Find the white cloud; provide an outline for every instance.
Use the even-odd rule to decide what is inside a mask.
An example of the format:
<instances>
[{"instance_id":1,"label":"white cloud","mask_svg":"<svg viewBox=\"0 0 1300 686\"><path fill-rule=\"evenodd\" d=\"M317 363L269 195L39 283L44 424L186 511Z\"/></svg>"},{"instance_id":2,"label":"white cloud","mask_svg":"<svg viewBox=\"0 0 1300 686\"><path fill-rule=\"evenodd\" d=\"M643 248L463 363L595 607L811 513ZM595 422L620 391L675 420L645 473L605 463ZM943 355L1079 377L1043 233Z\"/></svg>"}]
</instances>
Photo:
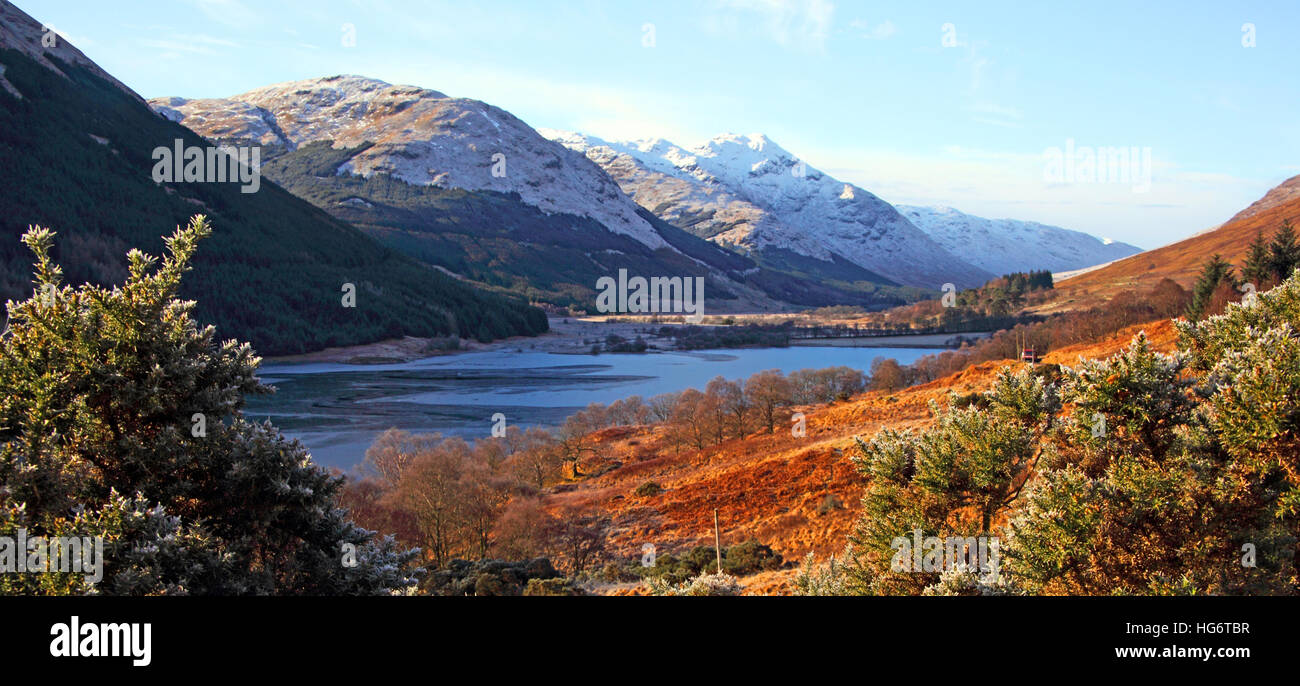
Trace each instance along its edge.
<instances>
[{"instance_id":1,"label":"white cloud","mask_svg":"<svg viewBox=\"0 0 1300 686\"><path fill-rule=\"evenodd\" d=\"M228 40L204 34L175 34L163 39L147 39L139 41L142 46L167 51L167 56L174 56L180 53L200 54L209 56L218 54L217 48L229 47L234 48L241 47L238 43Z\"/></svg>"},{"instance_id":2,"label":"white cloud","mask_svg":"<svg viewBox=\"0 0 1300 686\"><path fill-rule=\"evenodd\" d=\"M259 14L245 5L239 0L190 0L205 16L217 22L233 27L247 29L251 26L261 24L261 18Z\"/></svg>"},{"instance_id":3,"label":"white cloud","mask_svg":"<svg viewBox=\"0 0 1300 686\"><path fill-rule=\"evenodd\" d=\"M1004 106L989 102L976 102L964 108L975 115L972 119L977 122L1007 128L1021 128L1021 122L1023 115L1018 109Z\"/></svg>"},{"instance_id":4,"label":"white cloud","mask_svg":"<svg viewBox=\"0 0 1300 686\"><path fill-rule=\"evenodd\" d=\"M1042 222L1150 248L1180 240L1208 228L1204 217L1216 217L1222 222L1263 194L1276 181L1251 179L1182 169L1172 161L1155 157L1150 192L1136 194L1130 184L1102 183L1048 184L1044 179L1044 156L1040 153L1018 153L949 146L926 155L862 149L808 150L801 155L811 164L840 179L858 185L894 204L951 206L968 213L995 218L1008 217Z\"/></svg>"},{"instance_id":5,"label":"white cloud","mask_svg":"<svg viewBox=\"0 0 1300 686\"><path fill-rule=\"evenodd\" d=\"M507 110L535 128L548 127L581 132L609 140L628 140L659 136L680 143L697 138L690 133L680 116L699 103L680 95L629 88L609 87L528 75L481 65L438 63L408 64L397 70L388 69L360 72L374 75L390 83L414 85L434 89L451 96L482 100ZM724 112L737 105L727 103L719 105ZM441 75L437 82L429 82L430 73Z\"/></svg>"},{"instance_id":6,"label":"white cloud","mask_svg":"<svg viewBox=\"0 0 1300 686\"><path fill-rule=\"evenodd\" d=\"M182 41L172 40L141 40L140 44L145 47L152 48L165 51L165 55L173 58L181 53L186 53L206 55L210 56L218 54L211 48L204 45L198 45Z\"/></svg>"},{"instance_id":7,"label":"white cloud","mask_svg":"<svg viewBox=\"0 0 1300 686\"><path fill-rule=\"evenodd\" d=\"M859 32L862 37L874 40L882 40L890 38L897 33L897 27L892 21L886 20L873 26L871 23L860 19L854 19L849 24L849 26Z\"/></svg>"},{"instance_id":8,"label":"white cloud","mask_svg":"<svg viewBox=\"0 0 1300 686\"><path fill-rule=\"evenodd\" d=\"M706 20L706 29L739 34L742 27L748 27L752 18L757 16L762 33L779 45L805 49L822 50L831 28L835 6L830 0L715 0L718 10Z\"/></svg>"}]
</instances>

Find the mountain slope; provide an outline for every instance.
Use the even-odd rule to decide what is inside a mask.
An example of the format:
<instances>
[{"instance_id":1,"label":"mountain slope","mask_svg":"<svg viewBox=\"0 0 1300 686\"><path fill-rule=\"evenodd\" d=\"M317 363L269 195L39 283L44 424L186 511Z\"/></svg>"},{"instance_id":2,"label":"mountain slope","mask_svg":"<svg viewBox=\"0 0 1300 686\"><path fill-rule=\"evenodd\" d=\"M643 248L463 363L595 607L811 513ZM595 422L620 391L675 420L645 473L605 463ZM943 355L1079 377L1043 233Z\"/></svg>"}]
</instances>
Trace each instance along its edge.
<instances>
[{"instance_id":1,"label":"mountain slope","mask_svg":"<svg viewBox=\"0 0 1300 686\"><path fill-rule=\"evenodd\" d=\"M1292 177L1270 190L1260 199L1232 217L1227 223L1233 223L1246 220L1258 214L1265 212L1278 206L1295 200L1300 197L1300 175Z\"/></svg>"},{"instance_id":2,"label":"mountain slope","mask_svg":"<svg viewBox=\"0 0 1300 686\"><path fill-rule=\"evenodd\" d=\"M583 156L546 139L507 112L478 101L448 97L435 91L351 76L337 76L265 87L226 99L157 98L150 101L161 115L190 127L215 142L264 145L268 177L335 216L353 224L392 247L457 276L535 300L578 307L594 308L597 280L626 268L631 275L705 276L708 312L846 304L881 307L899 304L920 293L894 288L843 289L816 278L777 272L662 221L632 201L602 169Z\"/></svg>"},{"instance_id":3,"label":"mountain slope","mask_svg":"<svg viewBox=\"0 0 1300 686\"><path fill-rule=\"evenodd\" d=\"M156 98L150 101L166 116L211 139L247 140L294 149L306 143L326 141L349 149L368 142L372 145L349 160L342 171L366 177L380 172L414 185L428 185L519 194L522 200L547 212L561 212L594 219L612 232L627 235L653 249L667 245L612 181L590 162L569 155L508 112L476 100L449 97L439 92L411 86L396 86L360 76L342 75L271 85L225 99Z\"/></svg>"},{"instance_id":4,"label":"mountain slope","mask_svg":"<svg viewBox=\"0 0 1300 686\"><path fill-rule=\"evenodd\" d=\"M40 24L10 4L0 2L0 63L7 86L0 89L0 234L0 297L18 298L30 295L30 255L17 239L29 225L38 224L57 230L56 253L69 282L117 283L125 274L125 251L134 246L156 255L163 250L162 238L195 213L208 214L216 231L201 247L182 294L198 301L197 318L218 325L219 335L250 340L263 354L283 354L407 335L430 336L451 334L487 338L542 332L546 327L544 313L519 301L482 293L381 245L356 230L266 181L252 194L231 183L154 183L152 151L181 139L185 146L205 147L207 142L192 132L155 114L140 97L111 79L62 40L57 50L40 49ZM344 283L356 286L356 308L344 308L341 301Z\"/></svg>"},{"instance_id":5,"label":"mountain slope","mask_svg":"<svg viewBox=\"0 0 1300 686\"><path fill-rule=\"evenodd\" d=\"M1089 305L1122 292L1133 292L1148 289L1162 279L1169 278L1188 288L1194 284L1204 263L1216 253L1238 266L1243 262L1250 244L1261 231L1267 239L1285 220L1300 225L1300 195L1295 192L1298 177L1286 181L1224 224L1212 230L1203 232L1178 242L1138 254L1060 282L1056 287L1058 303L1069 303L1071 307Z\"/></svg>"},{"instance_id":6,"label":"mountain slope","mask_svg":"<svg viewBox=\"0 0 1300 686\"><path fill-rule=\"evenodd\" d=\"M988 219L967 214L949 207L924 207L900 205L896 208L916 226L949 251L986 270L998 274L1044 269L1055 272L1080 269L1108 262L1141 252L1140 248L1128 244L1099 239L1088 234L1034 222L1009 219Z\"/></svg>"},{"instance_id":7,"label":"mountain slope","mask_svg":"<svg viewBox=\"0 0 1300 686\"><path fill-rule=\"evenodd\" d=\"M853 280L885 281L934 290L949 281L960 286L979 286L994 275L952 255L878 197L858 187L837 180L809 166L762 135L721 135L690 151L660 139L626 142L611 142L571 132L544 129L543 134L584 155L604 168L637 203L670 221L718 244L739 246L764 264L807 272L829 269Z\"/></svg>"}]
</instances>

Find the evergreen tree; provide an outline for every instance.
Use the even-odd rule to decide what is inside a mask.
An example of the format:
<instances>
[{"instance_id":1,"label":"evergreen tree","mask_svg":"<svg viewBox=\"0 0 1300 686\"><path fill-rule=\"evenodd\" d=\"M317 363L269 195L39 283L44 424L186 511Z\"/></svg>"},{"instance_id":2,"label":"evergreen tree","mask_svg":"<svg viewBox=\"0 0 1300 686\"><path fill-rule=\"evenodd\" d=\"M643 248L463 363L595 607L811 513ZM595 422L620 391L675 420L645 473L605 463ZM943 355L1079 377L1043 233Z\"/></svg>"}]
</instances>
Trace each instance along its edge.
<instances>
[{"instance_id":1,"label":"evergreen tree","mask_svg":"<svg viewBox=\"0 0 1300 686\"><path fill-rule=\"evenodd\" d=\"M1285 220L1274 236L1270 248L1270 263L1274 277L1279 282L1289 278L1297 267L1300 266L1300 247L1290 220Z\"/></svg>"},{"instance_id":2,"label":"evergreen tree","mask_svg":"<svg viewBox=\"0 0 1300 686\"><path fill-rule=\"evenodd\" d=\"M1242 278L1245 282L1253 284L1257 291L1266 290L1268 284L1275 282L1270 252L1268 243L1264 238L1261 230L1250 246L1242 270Z\"/></svg>"},{"instance_id":3,"label":"evergreen tree","mask_svg":"<svg viewBox=\"0 0 1300 686\"><path fill-rule=\"evenodd\" d=\"M205 217L198 216L166 240L168 255L162 262L135 249L128 254L128 279L119 287L63 286L61 269L49 258L54 233L36 226L22 238L36 256L35 295L24 302L8 302L9 326L0 342L0 533L11 536L21 527L33 535L104 536L103 580L94 587L75 575L0 575L0 593L221 594L304 594L383 593L415 583L405 571L415 555L352 524L334 500L343 482L314 464L300 442L287 440L272 425L248 422L241 414L245 394L271 392L256 376L259 359L248 344L230 340L218 344L214 326L200 328L190 315L196 303L176 297L198 242L211 233Z\"/></svg>"},{"instance_id":4,"label":"evergreen tree","mask_svg":"<svg viewBox=\"0 0 1300 686\"><path fill-rule=\"evenodd\" d=\"M1203 267L1202 272L1192 291L1192 301L1188 308L1187 317L1194 321L1202 317L1220 284L1226 282L1235 285L1232 265L1223 259L1220 254L1215 254Z\"/></svg>"}]
</instances>

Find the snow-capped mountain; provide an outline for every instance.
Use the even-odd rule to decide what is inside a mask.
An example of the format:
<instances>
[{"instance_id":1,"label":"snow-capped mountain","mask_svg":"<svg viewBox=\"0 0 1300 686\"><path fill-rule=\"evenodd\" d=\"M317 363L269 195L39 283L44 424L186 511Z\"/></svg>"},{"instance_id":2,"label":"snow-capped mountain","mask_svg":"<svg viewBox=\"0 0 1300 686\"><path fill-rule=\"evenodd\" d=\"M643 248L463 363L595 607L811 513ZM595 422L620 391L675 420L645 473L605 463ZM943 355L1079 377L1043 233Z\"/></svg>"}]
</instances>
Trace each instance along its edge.
<instances>
[{"instance_id":1,"label":"snow-capped mountain","mask_svg":"<svg viewBox=\"0 0 1300 686\"><path fill-rule=\"evenodd\" d=\"M970 262L995 274L1046 269L1055 272L1076 270L1105 263L1141 252L1140 248L1128 244L1095 237L1085 233L1029 221L1010 219L989 219L967 214L949 207L925 207L898 205L897 209L909 220L950 252L961 255Z\"/></svg>"},{"instance_id":2,"label":"snow-capped mountain","mask_svg":"<svg viewBox=\"0 0 1300 686\"><path fill-rule=\"evenodd\" d=\"M789 264L792 257L800 258L803 271L842 270L846 260L869 275L878 275L901 284L934 289L949 281L963 287L982 284L994 274L952 255L880 198L867 191L835 179L810 166L762 135L721 135L689 151L661 138L629 142L610 142L577 133L542 129L542 134L586 156L606 170L637 203L670 222L722 245L736 245L768 263ZM816 261L825 267L810 266L809 258Z\"/></svg>"},{"instance_id":3,"label":"snow-capped mountain","mask_svg":"<svg viewBox=\"0 0 1300 686\"><path fill-rule=\"evenodd\" d=\"M354 147L368 141L375 145L355 156L339 172L367 176L382 172L412 184L517 193L524 202L545 211L592 218L612 232L628 236L652 249L672 248L645 218L638 214L637 207L601 169L587 159L543 137L509 112L476 100L449 97L436 91L411 86L396 86L361 76L337 76L271 85L225 99L154 98L149 101L156 111L210 139L255 141L263 145L282 145L292 150L311 141L333 141L336 147Z\"/></svg>"},{"instance_id":4,"label":"snow-capped mountain","mask_svg":"<svg viewBox=\"0 0 1300 686\"><path fill-rule=\"evenodd\" d=\"M708 278L711 311L767 311L847 303L872 307L898 305L913 296L860 269L853 277L870 283L860 287L847 278L833 284L821 274L769 267L668 223L633 201L601 167L582 154L546 138L508 112L479 101L449 97L436 91L356 76L338 76L273 85L224 99L155 98L148 101L158 115L219 143L264 145L263 168L269 179L395 249L463 279L507 288L535 300L591 308L598 279L626 270L636 275L682 275ZM391 192L390 179L414 189ZM357 176L374 183L356 184Z\"/></svg>"}]
</instances>

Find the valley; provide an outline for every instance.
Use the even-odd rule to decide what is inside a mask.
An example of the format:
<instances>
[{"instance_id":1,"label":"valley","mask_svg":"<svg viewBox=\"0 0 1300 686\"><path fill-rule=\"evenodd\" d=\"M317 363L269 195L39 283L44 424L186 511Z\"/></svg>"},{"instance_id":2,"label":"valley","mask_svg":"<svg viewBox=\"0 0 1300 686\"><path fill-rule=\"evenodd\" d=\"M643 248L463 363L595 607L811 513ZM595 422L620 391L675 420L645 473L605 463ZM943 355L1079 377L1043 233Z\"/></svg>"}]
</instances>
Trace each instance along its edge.
<instances>
[{"instance_id":1,"label":"valley","mask_svg":"<svg viewBox=\"0 0 1300 686\"><path fill-rule=\"evenodd\" d=\"M536 344L530 339L493 343L471 351L399 362L356 355L342 356L353 363L323 361L335 356L303 356L292 362L270 360L258 370L263 382L278 387L273 397L251 399L247 411L250 416L270 420L289 435L306 443L318 464L347 471L357 467L375 438L390 427L416 433L439 433L473 439L491 437L493 414L504 413L508 426L557 428L571 415L592 403L608 404L634 395L644 398L702 386L717 375L737 380L767 369L792 370L843 365L866 371L875 357L894 359L905 365L934 350L927 348L875 348L807 347L589 354L590 340L601 340L615 330L603 325L544 335Z\"/></svg>"},{"instance_id":2,"label":"valley","mask_svg":"<svg viewBox=\"0 0 1300 686\"><path fill-rule=\"evenodd\" d=\"M417 22L388 5L329 6L287 22L281 4L179 3L149 18L124 5L111 27L47 6L40 13L78 21L71 36L0 0L0 295L9 306L0 349L0 529L107 539L101 577L0 575L0 595L433 596L482 595L1300 595L1300 178L1288 156L1290 97L1256 72L1279 54L1263 49L1202 66L1194 79L1131 74L1112 65L1066 64L1031 31L985 40L1022 17L990 7L960 29L929 14L868 30L837 2L729 2L665 8L661 34L618 2L555 11L446 8ZM892 564L900 539L912 550L954 540L1006 553L1005 565ZM1116 84L1147 95L1095 114L1076 107ZM1170 44L1175 71L1207 50ZM386 19L357 35L361 13ZM1193 35L1235 24L1216 16ZM633 27L640 41L606 42Z\"/></svg>"}]
</instances>

